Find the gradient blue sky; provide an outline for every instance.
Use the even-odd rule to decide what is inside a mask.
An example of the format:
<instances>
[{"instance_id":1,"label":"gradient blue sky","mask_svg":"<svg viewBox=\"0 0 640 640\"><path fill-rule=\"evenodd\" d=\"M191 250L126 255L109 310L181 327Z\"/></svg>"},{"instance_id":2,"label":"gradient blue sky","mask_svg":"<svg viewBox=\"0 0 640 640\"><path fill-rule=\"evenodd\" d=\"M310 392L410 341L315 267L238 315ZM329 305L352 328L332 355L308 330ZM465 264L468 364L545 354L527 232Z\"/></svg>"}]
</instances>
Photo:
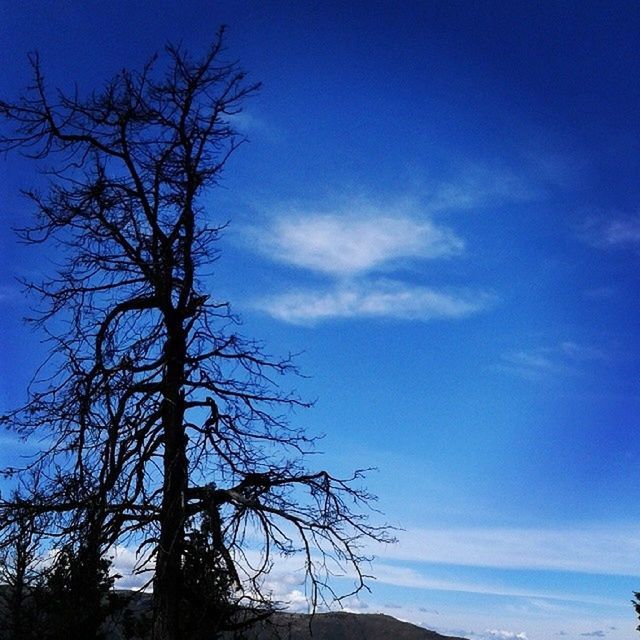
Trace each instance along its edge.
<instances>
[{"instance_id":1,"label":"gradient blue sky","mask_svg":"<svg viewBox=\"0 0 640 640\"><path fill-rule=\"evenodd\" d=\"M309 378L290 382L318 405L296 419L314 432L325 432L323 464L338 470L373 465L380 469L369 482L390 522L405 528L395 548L379 550L372 593L348 603L353 610L381 611L443 631L479 639L634 638L636 621L628 600L640 586L639 417L640 87L640 5L636 2L244 2L0 1L1 94L15 96L29 80L26 52L39 49L50 86L93 88L124 66L135 67L170 40L202 52L221 23L228 24L228 51L265 87L236 122L251 140L230 162L221 188L210 194L208 208L215 221L231 221L211 283L213 293L231 300L245 321L245 333L264 339L272 352L301 351L300 365ZM17 192L40 181L32 165L12 156L0 158L0 320L2 380L0 410L16 404L44 348L20 322L28 307L13 278L47 269L47 256L18 245L8 227L27 220L31 210ZM296 602L299 588L283 563L274 576L274 588ZM17 454L16 443L2 435L1 462Z\"/></svg>"}]
</instances>

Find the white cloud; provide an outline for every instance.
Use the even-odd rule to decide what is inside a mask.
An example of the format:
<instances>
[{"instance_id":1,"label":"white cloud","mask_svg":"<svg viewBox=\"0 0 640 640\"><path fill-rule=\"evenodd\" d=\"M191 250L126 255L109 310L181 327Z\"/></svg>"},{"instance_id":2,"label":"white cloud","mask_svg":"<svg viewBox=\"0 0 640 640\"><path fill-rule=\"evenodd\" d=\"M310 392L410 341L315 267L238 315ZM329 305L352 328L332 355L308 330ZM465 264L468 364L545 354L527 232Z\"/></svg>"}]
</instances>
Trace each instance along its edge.
<instances>
[{"instance_id":1,"label":"white cloud","mask_svg":"<svg viewBox=\"0 0 640 640\"><path fill-rule=\"evenodd\" d=\"M460 254L464 248L464 241L449 228L434 222L424 216L418 216L405 205L400 205L383 208L361 203L354 203L342 210L332 213L293 212L276 218L264 229L253 228L246 230L248 239L254 247L273 260L338 277L352 276L376 269L390 262L408 258L435 259Z\"/></svg>"},{"instance_id":2,"label":"white cloud","mask_svg":"<svg viewBox=\"0 0 640 640\"><path fill-rule=\"evenodd\" d=\"M291 292L273 296L258 302L256 306L273 317L288 322L298 324L312 324L316 322L333 318L382 317L424 321L441 318L455 319L469 316L487 308L493 300L493 296L485 292L464 292L454 293L387 280L372 282L354 282L323 291L308 290Z\"/></svg>"},{"instance_id":3,"label":"white cloud","mask_svg":"<svg viewBox=\"0 0 640 640\"><path fill-rule=\"evenodd\" d=\"M401 610L379 604L371 603L370 610L391 614L397 618L411 622L445 635L480 640L513 640L533 637L537 640L555 640L559 637L579 638L581 634L590 629L608 629L614 620L620 631L610 636L617 639L633 640L637 635L635 625L626 611L627 607L624 603L607 617L593 607L586 606L567 608L553 616L541 615L539 611L529 609L523 601L522 606L514 607L502 603L497 607L485 598L480 600L464 597L449 599L447 605L440 601L437 611L432 611L426 617L422 607L403 598L403 592L399 591L398 596L403 605ZM430 599L430 595L424 594L421 598Z\"/></svg>"},{"instance_id":4,"label":"white cloud","mask_svg":"<svg viewBox=\"0 0 640 640\"><path fill-rule=\"evenodd\" d=\"M571 341L564 341L554 346L520 350L506 353L501 356L501 361L494 369L514 374L530 380L538 381L549 378L576 375L581 373L581 367L585 367L588 363L605 362L609 359L606 352L600 348Z\"/></svg>"},{"instance_id":5,"label":"white cloud","mask_svg":"<svg viewBox=\"0 0 640 640\"><path fill-rule=\"evenodd\" d=\"M245 109L235 114L228 116L228 120L233 127L242 134L248 135L255 134L270 142L276 142L282 137L282 133L277 130L272 124L254 112Z\"/></svg>"},{"instance_id":6,"label":"white cloud","mask_svg":"<svg viewBox=\"0 0 640 640\"><path fill-rule=\"evenodd\" d=\"M504 630L487 629L484 633L484 637L488 640L528 640L526 633L522 632L516 633L510 631Z\"/></svg>"},{"instance_id":7,"label":"white cloud","mask_svg":"<svg viewBox=\"0 0 640 640\"><path fill-rule=\"evenodd\" d=\"M452 564L468 566L564 571L614 575L635 575L640 573L640 525L624 527L607 527L548 529L506 528L413 529L402 534L397 545L388 545L375 552L381 559Z\"/></svg>"},{"instance_id":8,"label":"white cloud","mask_svg":"<svg viewBox=\"0 0 640 640\"><path fill-rule=\"evenodd\" d=\"M282 212L263 224L242 228L244 245L276 261L328 277L328 284L296 286L290 280L285 289L253 301L252 306L280 320L291 323L311 325L320 321L341 318L390 318L408 320L456 319L472 315L488 308L496 300L494 295L481 290L423 286L390 275L399 268L409 266L415 270L417 261L449 259L463 254L466 242L449 227L435 221L410 199L399 200L389 205L353 199L329 211L320 212L293 208ZM390 276L382 280L380 271Z\"/></svg>"},{"instance_id":9,"label":"white cloud","mask_svg":"<svg viewBox=\"0 0 640 640\"><path fill-rule=\"evenodd\" d=\"M579 361L607 360L607 354L602 350L592 346L579 344L572 341L566 341L559 344L560 351L567 357L574 360Z\"/></svg>"},{"instance_id":10,"label":"white cloud","mask_svg":"<svg viewBox=\"0 0 640 640\"><path fill-rule=\"evenodd\" d=\"M481 165L471 165L463 170L455 180L441 184L436 187L428 204L430 210L436 211L455 210L466 210L509 202L529 201L539 196L539 191L531 185L530 181L524 179L513 172L501 167L493 167Z\"/></svg>"},{"instance_id":11,"label":"white cloud","mask_svg":"<svg viewBox=\"0 0 640 640\"><path fill-rule=\"evenodd\" d=\"M607 244L611 245L630 244L636 244L640 243L640 217L615 220L609 223L605 229L606 233L605 237Z\"/></svg>"},{"instance_id":12,"label":"white cloud","mask_svg":"<svg viewBox=\"0 0 640 640\"><path fill-rule=\"evenodd\" d=\"M640 245L640 216L619 216L612 219L608 216L600 215L591 215L585 222L579 232L580 237L587 243L600 248L618 248L626 246L634 247Z\"/></svg>"},{"instance_id":13,"label":"white cloud","mask_svg":"<svg viewBox=\"0 0 640 640\"><path fill-rule=\"evenodd\" d=\"M503 354L502 359L502 364L498 366L503 370L519 375L528 379L537 380L549 375L572 373L572 369L568 367L565 363L554 360L541 350L526 351L522 350Z\"/></svg>"},{"instance_id":14,"label":"white cloud","mask_svg":"<svg viewBox=\"0 0 640 640\"><path fill-rule=\"evenodd\" d=\"M352 596L342 601L341 602L342 610L353 613L371 613L371 605L366 602L361 598L357 596ZM386 608L391 609L398 608L393 605L386 605Z\"/></svg>"},{"instance_id":15,"label":"white cloud","mask_svg":"<svg viewBox=\"0 0 640 640\"><path fill-rule=\"evenodd\" d=\"M374 563L373 569L376 579L376 583L389 585L403 589L420 589L430 591L438 591L488 595L511 598L526 598L530 605L534 603L537 609L553 607L549 602L576 603L603 606L620 606L620 602L602 597L568 592L540 591L487 581L483 582L474 582L462 580L458 578L452 579L433 578L427 571L398 564L387 564L378 561ZM555 605L557 610L564 611L565 607ZM448 564L457 564L453 560L449 562L442 561ZM542 608L541 603L545 603Z\"/></svg>"}]
</instances>

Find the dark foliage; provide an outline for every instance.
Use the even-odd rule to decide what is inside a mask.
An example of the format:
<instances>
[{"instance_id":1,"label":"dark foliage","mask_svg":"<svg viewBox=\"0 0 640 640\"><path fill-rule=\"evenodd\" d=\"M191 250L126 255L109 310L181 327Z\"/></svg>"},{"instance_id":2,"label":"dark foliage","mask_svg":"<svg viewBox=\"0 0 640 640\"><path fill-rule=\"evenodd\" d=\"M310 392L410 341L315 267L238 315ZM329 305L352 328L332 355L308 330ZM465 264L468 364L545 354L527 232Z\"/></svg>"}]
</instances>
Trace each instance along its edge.
<instances>
[{"instance_id":1,"label":"dark foliage","mask_svg":"<svg viewBox=\"0 0 640 640\"><path fill-rule=\"evenodd\" d=\"M114 613L118 604L116 595L112 591L114 577L109 575L110 562L104 558L99 559L96 567L90 562L85 564L84 553L64 548L58 555L50 570L46 572L44 583L33 592L34 608L42 619L39 637L45 640L83 640L87 638L106 639L104 627L108 617Z\"/></svg>"},{"instance_id":2,"label":"dark foliage","mask_svg":"<svg viewBox=\"0 0 640 640\"><path fill-rule=\"evenodd\" d=\"M3 543L0 550L0 637L10 640L34 640L39 638L40 616L33 604L33 595L43 584L42 550L40 544L46 516L34 514L26 510L19 510L3 532ZM17 499L19 494L14 491L13 500Z\"/></svg>"},{"instance_id":3,"label":"dark foliage","mask_svg":"<svg viewBox=\"0 0 640 640\"><path fill-rule=\"evenodd\" d=\"M634 607L636 613L639 618L640 618L640 592L634 592L634 599L631 601ZM636 630L640 631L640 625L638 625Z\"/></svg>"}]
</instances>

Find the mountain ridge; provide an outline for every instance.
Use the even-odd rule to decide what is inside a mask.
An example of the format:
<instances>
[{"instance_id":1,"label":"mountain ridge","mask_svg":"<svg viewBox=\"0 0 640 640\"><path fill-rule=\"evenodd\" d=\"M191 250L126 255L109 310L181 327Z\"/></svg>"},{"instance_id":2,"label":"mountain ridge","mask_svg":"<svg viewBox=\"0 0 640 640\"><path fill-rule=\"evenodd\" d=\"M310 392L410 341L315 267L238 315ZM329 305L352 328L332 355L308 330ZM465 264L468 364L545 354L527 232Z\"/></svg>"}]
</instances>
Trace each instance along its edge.
<instances>
[{"instance_id":1,"label":"mountain ridge","mask_svg":"<svg viewBox=\"0 0 640 640\"><path fill-rule=\"evenodd\" d=\"M276 637L286 640L388 640L392 638L396 640L466 640L468 639L452 636L446 636L429 629L399 620L390 615L379 613L356 613L342 611L336 612L317 613L313 615L280 612L262 629L254 629L255 640L266 640Z\"/></svg>"}]
</instances>

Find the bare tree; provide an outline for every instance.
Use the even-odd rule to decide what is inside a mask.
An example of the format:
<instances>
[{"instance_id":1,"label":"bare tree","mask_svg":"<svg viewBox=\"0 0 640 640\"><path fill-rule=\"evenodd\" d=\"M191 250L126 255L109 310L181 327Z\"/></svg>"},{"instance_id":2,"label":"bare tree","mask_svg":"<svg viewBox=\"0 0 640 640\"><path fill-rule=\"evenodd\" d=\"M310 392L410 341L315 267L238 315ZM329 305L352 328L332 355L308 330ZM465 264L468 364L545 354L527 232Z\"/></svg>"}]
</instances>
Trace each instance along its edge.
<instances>
[{"instance_id":1,"label":"bare tree","mask_svg":"<svg viewBox=\"0 0 640 640\"><path fill-rule=\"evenodd\" d=\"M53 243L67 259L57 273L43 281L24 284L43 299L42 312L34 321L49 334L51 352L32 385L27 405L3 418L20 435L46 437L51 445L25 467L5 470L9 476L38 471L44 492L27 501L4 501L0 506L7 513L48 514L51 539L80 540L98 557L116 544L138 545L140 571L150 570L153 584L155 640L183 638L185 605L205 583L233 608L231 614L208 616L207 625L237 626L241 611L262 618L274 609L262 582L278 555L302 554L314 608L321 598L336 596L329 574L338 568L352 578L355 592L364 586L366 561L360 543L366 539L389 540L388 529L371 525L366 515L373 497L360 487L361 470L345 480L324 471L308 471L305 460L315 441L289 422L291 410L308 404L280 390L276 379L296 369L290 358L272 359L259 343L242 337L227 303L216 299L201 276L216 256L216 241L223 226L202 205L202 194L217 183L230 156L244 140L233 128L234 117L260 85L248 82L236 63L225 61L221 30L207 55L197 61L178 47L167 46L167 72L156 73L154 59L139 72L122 71L103 89L88 96L48 94L37 55L31 57L35 80L27 94L15 102L0 102L0 114L11 128L0 140L0 149L20 150L36 160L47 160L51 188L46 192L26 192L38 212L36 224L19 232L26 243ZM208 559L199 565L209 571L198 584L191 574L194 552Z\"/></svg>"}]
</instances>

